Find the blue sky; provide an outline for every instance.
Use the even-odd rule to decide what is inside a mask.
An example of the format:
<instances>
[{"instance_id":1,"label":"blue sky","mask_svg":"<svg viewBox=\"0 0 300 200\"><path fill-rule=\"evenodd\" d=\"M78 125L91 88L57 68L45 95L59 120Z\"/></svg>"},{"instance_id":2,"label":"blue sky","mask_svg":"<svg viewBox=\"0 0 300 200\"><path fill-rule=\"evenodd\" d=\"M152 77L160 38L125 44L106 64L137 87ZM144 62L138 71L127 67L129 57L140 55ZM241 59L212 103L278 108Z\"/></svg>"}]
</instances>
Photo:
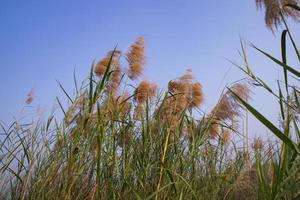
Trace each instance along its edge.
<instances>
[{"instance_id":1,"label":"blue sky","mask_svg":"<svg viewBox=\"0 0 300 200\"><path fill-rule=\"evenodd\" d=\"M168 80L178 77L184 73L186 69L191 68L195 76L203 85L206 96L206 100L203 109L208 110L215 104L224 86L229 83L245 77L240 71L229 63L226 59L242 64L242 60L237 53L240 48L240 37L255 44L276 56L280 56L280 32L273 34L265 28L263 12L256 10L255 0L237 0L215 1L191 0L85 0L53 0L33 1L0 0L0 67L1 71L0 86L0 121L9 122L13 116L19 117L27 94L33 87L35 95L34 107L41 106L49 111L55 104L55 96L63 96L55 80L59 80L72 94L73 84L73 73L74 69L79 80L85 78L88 74L92 61L102 57L117 44L120 49L126 50L137 36L144 35L146 40L147 65L145 75L146 79L159 83L161 88L165 88ZM269 84L274 85L275 79L279 78L280 69L255 51L249 49L249 59L255 72L263 77ZM255 106L274 121L278 120L275 105L262 90L256 89L253 95ZM300 27L292 22L290 24L297 42L300 38ZM262 130L253 120L253 135L259 134ZM290 63L296 63L295 55L289 59Z\"/></svg>"}]
</instances>

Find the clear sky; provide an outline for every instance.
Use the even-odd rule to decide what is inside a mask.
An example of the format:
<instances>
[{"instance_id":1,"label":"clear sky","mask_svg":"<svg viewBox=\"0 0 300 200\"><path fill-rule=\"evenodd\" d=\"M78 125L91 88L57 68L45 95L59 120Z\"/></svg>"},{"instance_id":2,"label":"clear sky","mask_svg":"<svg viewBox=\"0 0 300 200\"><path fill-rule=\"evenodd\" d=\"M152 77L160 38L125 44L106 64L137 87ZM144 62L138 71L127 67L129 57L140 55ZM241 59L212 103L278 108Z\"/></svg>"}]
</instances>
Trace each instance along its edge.
<instances>
[{"instance_id":1,"label":"clear sky","mask_svg":"<svg viewBox=\"0 0 300 200\"><path fill-rule=\"evenodd\" d=\"M242 60L238 54L240 37L255 44L276 56L280 56L280 32L274 34L265 28L263 12L256 9L255 0L237 0L215 1L193 0L48 0L34 0L0 0L0 67L1 71L0 84L0 121L9 122L13 116L19 117L27 94L33 87L35 95L34 106L41 106L49 111L55 104L55 96L63 96L55 80L59 80L72 94L74 68L79 81L88 75L92 61L100 58L117 44L120 49L126 50L137 36L144 35L146 40L147 65L145 75L146 79L159 83L161 88L165 88L168 80L178 77L184 73L186 69L191 68L196 78L203 84L206 100L203 109L208 110L216 103L220 93L226 84L245 77L240 71L229 63L226 59L242 64ZM249 59L255 72L262 76L269 84L273 85L281 70L259 54L249 48ZM259 90L254 90L253 98L256 99L253 103L260 111L270 116L274 122L277 118L275 102L267 99L268 95ZM300 40L300 32L299 25L290 22L296 41ZM262 130L254 121L252 134L256 135ZM295 55L289 60L294 63Z\"/></svg>"}]
</instances>

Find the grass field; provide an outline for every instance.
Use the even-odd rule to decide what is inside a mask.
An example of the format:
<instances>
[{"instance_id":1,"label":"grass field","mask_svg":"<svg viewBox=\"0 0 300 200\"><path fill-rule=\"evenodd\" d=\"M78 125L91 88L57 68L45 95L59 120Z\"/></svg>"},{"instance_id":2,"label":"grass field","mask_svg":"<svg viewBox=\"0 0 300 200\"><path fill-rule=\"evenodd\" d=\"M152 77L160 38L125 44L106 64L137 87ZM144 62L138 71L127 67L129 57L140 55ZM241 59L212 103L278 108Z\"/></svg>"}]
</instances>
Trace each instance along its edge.
<instances>
[{"instance_id":1,"label":"grass field","mask_svg":"<svg viewBox=\"0 0 300 200\"><path fill-rule=\"evenodd\" d=\"M245 47L241 41L241 53L244 63L240 68L248 78L226 87L218 102L209 113L203 113L200 108L205 98L201 84L194 79L192 71L188 70L178 79L170 80L166 89L162 90L154 83L141 79L145 67L144 37L137 38L128 51L124 52L116 48L108 52L103 59L93 63L87 79L79 85L74 77L74 95L70 94L59 84L66 97L56 99L64 118L61 122L53 113L46 120L38 119L30 123L17 121L9 126L1 125L0 150L0 199L142 199L241 199L284 199L295 200L300 199L300 134L298 117L300 113L299 89L300 69L287 64L286 41L290 40L295 51L295 55L300 60L299 50L284 20L288 17L299 19L299 8L296 0L280 1L280 6L266 1L256 1L257 5L266 9L266 24L272 31L276 31L279 24L283 23L285 28L282 32L281 43L282 58L276 58L255 46L252 47L274 62L274 66L282 68L284 78L283 82L278 81L278 89L271 89L261 78L256 76L248 64ZM274 124L248 103L251 98L250 88L255 90L253 86L262 87L276 99L280 108L280 124ZM251 113L276 136L277 141L265 141L259 138L250 138L240 122L246 112ZM31 104L33 97L29 94L25 103ZM126 66L120 65L120 60L126 60Z\"/></svg>"}]
</instances>

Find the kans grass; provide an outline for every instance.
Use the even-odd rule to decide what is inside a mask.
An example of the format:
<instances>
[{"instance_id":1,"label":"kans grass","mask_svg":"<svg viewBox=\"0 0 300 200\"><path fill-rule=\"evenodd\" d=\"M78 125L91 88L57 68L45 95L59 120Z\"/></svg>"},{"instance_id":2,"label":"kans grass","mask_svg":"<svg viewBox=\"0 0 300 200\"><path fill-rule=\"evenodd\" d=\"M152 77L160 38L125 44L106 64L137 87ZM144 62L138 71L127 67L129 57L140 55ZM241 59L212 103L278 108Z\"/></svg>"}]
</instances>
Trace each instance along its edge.
<instances>
[{"instance_id":1,"label":"kans grass","mask_svg":"<svg viewBox=\"0 0 300 200\"><path fill-rule=\"evenodd\" d=\"M273 31L283 22L285 29L282 33L281 42L282 57L278 59L255 46L252 46L282 69L285 81L278 81L278 89L272 89L260 78L255 75L249 65L243 43L241 49L244 65L241 69L246 73L248 80L230 85L222 94L219 101L209 113L202 113L201 106L205 97L201 84L194 79L191 69L179 78L169 81L168 88L164 91L159 91L157 85L146 80L141 80L145 64L144 45L144 38L140 37L132 44L128 52L123 52L117 49L108 52L104 58L92 66L89 77L79 87L74 77L75 91L72 96L59 84L65 95L65 100L56 99L64 118L60 122L53 112L47 120L34 120L30 123L15 121L9 126L1 125L0 158L0 199L156 199L300 199L300 154L298 118L300 112L299 89L298 84L300 77L299 66L294 67L287 65L286 40L290 40L300 61L300 57L298 49L285 20L289 16L295 19L299 18L298 1L256 1L258 6L266 8L266 24ZM274 124L249 104L250 94L249 85L263 87L277 99L281 114L280 124ZM277 137L276 141L268 142L258 138L250 140L247 132L239 123L246 112L251 113L260 121ZM26 103L30 104L33 100L33 92L29 92ZM123 59L129 64L124 69L119 62Z\"/></svg>"}]
</instances>

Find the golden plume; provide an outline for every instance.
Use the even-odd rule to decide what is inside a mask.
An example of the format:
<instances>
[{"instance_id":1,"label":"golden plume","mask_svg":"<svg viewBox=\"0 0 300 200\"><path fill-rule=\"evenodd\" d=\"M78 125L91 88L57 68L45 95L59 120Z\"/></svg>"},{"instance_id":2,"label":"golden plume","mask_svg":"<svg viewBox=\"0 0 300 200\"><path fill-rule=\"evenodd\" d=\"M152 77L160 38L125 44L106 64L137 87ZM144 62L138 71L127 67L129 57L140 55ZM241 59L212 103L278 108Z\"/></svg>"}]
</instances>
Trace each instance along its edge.
<instances>
[{"instance_id":1,"label":"golden plume","mask_svg":"<svg viewBox=\"0 0 300 200\"><path fill-rule=\"evenodd\" d=\"M137 105L135 109L134 118L136 119L140 119L140 115L141 116L144 109L144 105L148 99L155 97L157 89L157 85L153 83L151 83L145 80L143 80L138 86L135 91L135 95L134 99L137 103Z\"/></svg>"},{"instance_id":2,"label":"golden plume","mask_svg":"<svg viewBox=\"0 0 300 200\"><path fill-rule=\"evenodd\" d=\"M231 133L230 129L226 128L224 128L220 137L221 137L221 140L222 144L229 144L229 143L231 139Z\"/></svg>"},{"instance_id":3,"label":"golden plume","mask_svg":"<svg viewBox=\"0 0 300 200\"><path fill-rule=\"evenodd\" d=\"M228 90L223 94L221 98L217 104L213 109L209 115L209 119L211 120L210 133L212 137L214 137L219 134L221 123L227 120L235 121L234 120L234 118L239 116L240 112L241 106L237 98ZM247 84L239 83L235 83L230 89L236 94L243 99L247 100L249 97L250 90Z\"/></svg>"},{"instance_id":4,"label":"golden plume","mask_svg":"<svg viewBox=\"0 0 300 200\"><path fill-rule=\"evenodd\" d=\"M156 94L157 87L156 84L148 82L149 81L143 80L139 85L136 90L136 94L134 98L135 100L138 104L142 104L145 103L148 98L153 98Z\"/></svg>"},{"instance_id":5,"label":"golden plume","mask_svg":"<svg viewBox=\"0 0 300 200\"><path fill-rule=\"evenodd\" d=\"M300 13L294 9L286 5L297 5L298 2L299 4L299 0L256 0L256 4L258 8L260 8L264 7L265 11L265 22L267 27L273 32L274 32L274 28L277 29L278 25L283 21L282 16L286 17L290 17L298 22L300 18Z\"/></svg>"},{"instance_id":6,"label":"golden plume","mask_svg":"<svg viewBox=\"0 0 300 200\"><path fill-rule=\"evenodd\" d=\"M118 50L114 50L116 51L111 51L107 52L106 56L98 62L95 66L95 67L94 71L96 75L100 77L101 76L105 73L108 67L110 59L111 59L111 65L118 65L118 59L122 52Z\"/></svg>"},{"instance_id":7,"label":"golden plume","mask_svg":"<svg viewBox=\"0 0 300 200\"><path fill-rule=\"evenodd\" d=\"M128 75L131 80L135 80L139 78L143 73L145 61L144 50L144 37L141 36L136 39L136 41L131 46L129 51L126 55L127 60L129 64Z\"/></svg>"},{"instance_id":8,"label":"golden plume","mask_svg":"<svg viewBox=\"0 0 300 200\"><path fill-rule=\"evenodd\" d=\"M202 89L202 85L198 82L194 82L194 78L192 72L189 68L186 73L177 80L173 80L169 81L168 85L168 89L171 94L164 102L162 106L162 112L161 114L162 120L166 121L169 125L174 126L177 124L179 119L182 114L187 108L191 109L195 107L199 107L202 104L204 97Z\"/></svg>"}]
</instances>

